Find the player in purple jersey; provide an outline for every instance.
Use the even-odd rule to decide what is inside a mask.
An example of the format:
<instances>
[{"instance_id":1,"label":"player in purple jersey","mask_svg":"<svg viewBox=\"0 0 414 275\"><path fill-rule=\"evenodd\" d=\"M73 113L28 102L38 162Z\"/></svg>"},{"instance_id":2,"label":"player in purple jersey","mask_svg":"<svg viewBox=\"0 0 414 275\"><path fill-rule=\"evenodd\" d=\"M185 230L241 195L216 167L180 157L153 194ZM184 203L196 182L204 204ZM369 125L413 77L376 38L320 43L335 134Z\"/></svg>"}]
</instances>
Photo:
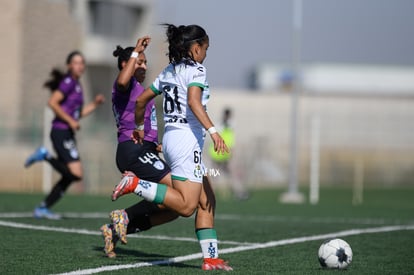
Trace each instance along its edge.
<instances>
[{"instance_id":1,"label":"player in purple jersey","mask_svg":"<svg viewBox=\"0 0 414 275\"><path fill-rule=\"evenodd\" d=\"M116 158L118 167L121 172L128 170L148 180L161 178L160 182L171 187L172 183L170 168L163 160L158 157L158 149L153 145L158 143L155 111L153 100L146 107L144 118L144 139L143 144L135 144L131 138L132 131L136 128L134 115L129 115L135 111L135 100L143 91L141 84L145 78L146 62L143 43L148 46L149 40L138 39L137 46L124 49L118 46L113 55L118 57L118 67L120 72L113 87L113 108L118 130L118 145ZM178 217L177 213L159 205L144 200L126 209L115 210L110 213L111 223L101 226L102 235L104 239L104 249L106 256L111 258L116 257L115 248L118 241L124 244L128 243L125 235L147 230L154 226L160 225L172 221ZM196 224L197 230L210 226L213 218L214 200L214 195L209 184L208 177L204 177L205 192L200 196L200 204L197 209ZM218 261L213 268L230 270L229 267Z\"/></svg>"},{"instance_id":2,"label":"player in purple jersey","mask_svg":"<svg viewBox=\"0 0 414 275\"><path fill-rule=\"evenodd\" d=\"M164 93L164 120L166 125L163 140L163 152L168 164L172 167L172 182L173 187L145 179L141 181L140 176L127 173L114 190L112 197L113 201L125 194L134 193L150 202L161 204L184 217L189 217L196 212L195 231L201 247L203 258L202 270L209 270L219 269L228 271L232 270L228 263L219 257L217 234L214 225L215 197L209 179L205 176L201 153L204 141L205 129L207 129L214 143L215 150L220 153L228 151L226 144L216 130L206 112L206 103L209 97L209 88L206 79L205 68L200 64L204 61L209 44L209 39L204 29L196 25L178 26L166 24L169 47L169 55L170 63L157 78L151 87L146 89L137 99L135 113L136 128L133 132L133 139L135 143L142 144L145 139L145 116L146 104L152 100L157 94Z\"/></svg>"},{"instance_id":3,"label":"player in purple jersey","mask_svg":"<svg viewBox=\"0 0 414 275\"><path fill-rule=\"evenodd\" d=\"M79 80L85 69L85 61L83 55L78 51L73 51L67 57L66 61L67 69L67 73L63 73L54 68L51 73L52 78L43 85L51 91L51 95L47 103L56 115L52 122L52 127L50 135L54 149L57 154L57 158L53 157L44 146L39 148L25 161L25 167L30 167L33 163L44 160L49 162L55 170L61 174L61 178L39 206L34 209L34 218L60 219L60 215L53 213L50 209L63 195L71 183L82 179L83 173L82 167L76 143L75 134L80 128L79 120L92 112L100 105L104 102L105 98L100 94L95 97L94 101L84 106L83 90Z\"/></svg>"},{"instance_id":4,"label":"player in purple jersey","mask_svg":"<svg viewBox=\"0 0 414 275\"><path fill-rule=\"evenodd\" d=\"M145 80L147 59L143 51L148 43L149 39L144 37L138 40L136 47L128 47L124 49L118 45L113 54L118 60L119 74L112 88L112 108L116 123L118 143L116 155L116 163L120 172L131 171L145 179L154 180L171 186L170 168L159 156L160 146L158 142L158 135L156 111L154 101L148 104L145 111L145 136L143 144L135 144L130 137L135 128L135 106L136 98L145 90L141 83ZM125 209L115 210L110 213L111 223L103 225L101 229L105 243L104 252L110 259L116 256L114 250L118 239L124 244L128 243L125 235L147 230L154 226L174 220L178 217L176 213L156 204L144 200Z\"/></svg>"}]
</instances>

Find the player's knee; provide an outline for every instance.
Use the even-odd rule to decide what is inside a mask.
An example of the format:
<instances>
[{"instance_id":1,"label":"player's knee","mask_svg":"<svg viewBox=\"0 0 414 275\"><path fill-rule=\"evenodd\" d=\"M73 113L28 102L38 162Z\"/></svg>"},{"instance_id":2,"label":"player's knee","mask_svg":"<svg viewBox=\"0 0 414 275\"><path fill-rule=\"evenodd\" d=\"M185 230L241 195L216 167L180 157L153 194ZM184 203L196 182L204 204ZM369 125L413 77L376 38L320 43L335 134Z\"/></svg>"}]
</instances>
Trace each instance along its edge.
<instances>
[{"instance_id":1,"label":"player's knee","mask_svg":"<svg viewBox=\"0 0 414 275\"><path fill-rule=\"evenodd\" d=\"M196 209L197 208L192 206L188 206L184 208L179 212L180 216L185 217L191 217L195 211Z\"/></svg>"},{"instance_id":2,"label":"player's knee","mask_svg":"<svg viewBox=\"0 0 414 275\"><path fill-rule=\"evenodd\" d=\"M210 211L214 212L216 207L216 202L214 198L213 200L209 200L201 202L200 202L199 206L202 210L206 211Z\"/></svg>"},{"instance_id":3,"label":"player's knee","mask_svg":"<svg viewBox=\"0 0 414 275\"><path fill-rule=\"evenodd\" d=\"M73 175L73 181L78 181L82 180L83 176L82 178L82 175L76 176L78 175Z\"/></svg>"},{"instance_id":4,"label":"player's knee","mask_svg":"<svg viewBox=\"0 0 414 275\"><path fill-rule=\"evenodd\" d=\"M216 199L214 193L210 193L212 194L208 194L208 196L204 197L202 197L200 201L199 206L202 210L214 211L216 207Z\"/></svg>"},{"instance_id":5,"label":"player's knee","mask_svg":"<svg viewBox=\"0 0 414 275\"><path fill-rule=\"evenodd\" d=\"M73 182L78 181L82 179L82 175L77 175L69 172L69 173L66 174L65 177L68 181Z\"/></svg>"}]
</instances>

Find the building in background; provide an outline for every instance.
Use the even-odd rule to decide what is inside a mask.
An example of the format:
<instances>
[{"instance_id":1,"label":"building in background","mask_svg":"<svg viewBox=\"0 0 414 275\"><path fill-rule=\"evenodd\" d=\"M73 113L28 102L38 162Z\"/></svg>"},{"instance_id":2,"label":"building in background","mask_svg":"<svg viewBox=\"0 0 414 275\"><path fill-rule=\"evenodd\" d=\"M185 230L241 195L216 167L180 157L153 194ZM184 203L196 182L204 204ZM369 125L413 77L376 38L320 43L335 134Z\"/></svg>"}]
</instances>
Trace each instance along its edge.
<instances>
[{"instance_id":1,"label":"building in background","mask_svg":"<svg viewBox=\"0 0 414 275\"><path fill-rule=\"evenodd\" d=\"M3 54L0 76L1 103L0 107L1 123L1 140L8 140L18 138L25 138L34 130L39 128L38 120L42 118L43 109L49 94L42 86L48 75L52 66L63 65L67 53L74 48L79 48L81 43L81 31L78 25L70 14L67 2L55 1L6 0L0 2L0 29L1 37L0 50Z\"/></svg>"},{"instance_id":2,"label":"building in background","mask_svg":"<svg viewBox=\"0 0 414 275\"><path fill-rule=\"evenodd\" d=\"M87 62L87 72L85 77L82 81L87 93L103 93L109 95L113 79L117 72L116 61L112 53L117 44L125 46L134 45L138 36L150 33L153 11L151 0L120 0L116 1L94 0L2 0L0 4L0 31L1 37L0 50L3 54L0 78L2 98L0 105L0 139L5 140L14 139L12 132L19 138L26 139L38 134L42 127L43 110L49 94L42 86L52 67L59 67L65 69L64 62L68 53L75 49L81 50L85 55ZM107 108L98 113L99 120L104 121L111 115Z\"/></svg>"},{"instance_id":3,"label":"building in background","mask_svg":"<svg viewBox=\"0 0 414 275\"><path fill-rule=\"evenodd\" d=\"M377 66L365 64L315 63L301 65L300 81L303 93L312 94L336 95L338 94L364 96L368 95L375 96L403 96L414 97L414 67L408 66ZM297 77L288 65L268 63L257 64L252 81L252 86L259 92L277 92L289 91L295 78Z\"/></svg>"},{"instance_id":4,"label":"building in background","mask_svg":"<svg viewBox=\"0 0 414 275\"><path fill-rule=\"evenodd\" d=\"M110 91L114 80L118 72L117 62L112 54L117 45L121 45L122 47L135 46L138 37L152 33L153 20L154 14L153 1L149 0L75 0L71 0L69 3L70 12L80 27L81 31L81 42L80 46L87 59L87 74L89 90L95 92L101 92L110 95ZM111 106L107 106L99 111L98 116L101 121L105 121L112 120ZM154 48L149 47L147 53L147 57L152 66L156 67L157 61L154 53ZM148 77L151 78L151 70L149 70Z\"/></svg>"},{"instance_id":5,"label":"building in background","mask_svg":"<svg viewBox=\"0 0 414 275\"><path fill-rule=\"evenodd\" d=\"M38 146L43 142L44 114L49 92L42 87L52 68L57 67L65 70L65 60L68 53L76 49L84 53L87 63L86 73L82 80L86 97L92 98L95 93L104 93L109 101L91 118L82 123L83 130L80 135L92 128L94 131L98 127L114 127L110 101L112 84L118 71L116 59L111 55L117 45L134 46L138 37L151 32L153 9L152 0L2 0L0 4L0 50L2 54L0 72L0 139L2 150L0 158L0 173L8 171L16 172L22 168L21 163L26 156L28 147ZM15 180L19 182L38 182L38 170L34 175L26 176ZM10 186L17 186L16 182L9 182ZM150 49L147 55L151 55Z\"/></svg>"},{"instance_id":6,"label":"building in background","mask_svg":"<svg viewBox=\"0 0 414 275\"><path fill-rule=\"evenodd\" d=\"M43 133L44 112L49 92L42 86L53 66L64 68L64 61L68 52L77 48L84 53L87 61L87 74L81 79L88 97L92 98L94 93L105 93L109 102L82 123L79 142L85 166L86 191L108 194L120 177L114 162L116 136L110 101L112 83L118 71L112 52L119 43L122 47L135 45L137 37L151 33L153 40L147 52L150 70L147 74L147 86L167 62L164 30L157 25L153 0L2 0L0 4L0 50L2 54L0 72L0 151L0 174L14 174L6 181L0 181L0 190L41 191L42 173L41 164L28 171L23 169L23 163L28 154L46 138L49 133ZM388 67L313 63L301 67L303 92L299 99L299 176L301 185L307 184L309 178L310 148L313 117L319 119L321 184L353 184L355 171L363 170L363 178L368 184L390 186L401 184L409 184L414 174L414 130L412 122L414 118L414 70L407 67ZM289 166L289 131L291 98L288 92L295 76L285 66L258 64L251 64L258 68L254 74L257 89L254 93L241 89L219 89L211 82L212 95L208 110L214 121L219 121L223 107L230 106L235 112L234 128L238 137L237 141L239 168L248 186L286 186L286 177ZM217 62L224 70L223 64L229 60Z\"/></svg>"}]
</instances>

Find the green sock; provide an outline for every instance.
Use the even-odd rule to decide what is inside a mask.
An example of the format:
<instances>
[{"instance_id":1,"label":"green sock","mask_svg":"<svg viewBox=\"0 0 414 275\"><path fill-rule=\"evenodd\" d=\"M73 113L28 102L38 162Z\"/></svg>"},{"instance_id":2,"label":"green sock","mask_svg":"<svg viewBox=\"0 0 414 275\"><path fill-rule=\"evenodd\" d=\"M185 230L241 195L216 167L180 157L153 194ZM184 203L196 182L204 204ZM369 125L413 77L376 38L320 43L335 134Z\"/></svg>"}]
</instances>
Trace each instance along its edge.
<instances>
[{"instance_id":1,"label":"green sock","mask_svg":"<svg viewBox=\"0 0 414 275\"><path fill-rule=\"evenodd\" d=\"M165 197L167 190L167 186L163 184L158 184L155 197L153 201L154 203L161 204L164 202Z\"/></svg>"},{"instance_id":2,"label":"green sock","mask_svg":"<svg viewBox=\"0 0 414 275\"><path fill-rule=\"evenodd\" d=\"M142 197L146 200L158 204L162 204L164 201L167 190L167 186L163 184L156 183L140 179L139 180L138 185L134 191L138 196Z\"/></svg>"}]
</instances>

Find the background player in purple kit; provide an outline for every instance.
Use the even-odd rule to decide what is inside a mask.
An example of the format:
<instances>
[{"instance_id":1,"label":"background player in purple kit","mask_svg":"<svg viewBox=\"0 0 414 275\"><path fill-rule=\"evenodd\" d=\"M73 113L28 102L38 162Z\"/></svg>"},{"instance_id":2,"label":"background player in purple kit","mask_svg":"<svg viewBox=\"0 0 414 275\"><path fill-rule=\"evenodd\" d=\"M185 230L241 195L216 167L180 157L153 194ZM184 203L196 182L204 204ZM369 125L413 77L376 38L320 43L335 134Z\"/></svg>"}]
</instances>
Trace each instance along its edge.
<instances>
[{"instance_id":1,"label":"background player in purple kit","mask_svg":"<svg viewBox=\"0 0 414 275\"><path fill-rule=\"evenodd\" d=\"M60 219L60 215L53 213L50 209L62 196L72 182L81 180L83 176L83 172L78 150L76 145L75 132L80 129L79 119L86 116L95 110L105 100L104 96L100 94L95 97L94 101L84 106L83 90L79 80L85 69L85 60L82 54L78 51L73 51L67 57L66 61L67 69L67 73L63 73L57 69L53 69L51 73L51 78L43 85L51 91L51 95L48 101L48 104L55 114L50 135L57 157L53 157L44 146L39 148L25 161L25 167L30 167L34 162L45 160L49 162L55 170L61 174L61 178L39 206L34 209L34 218Z\"/></svg>"}]
</instances>

